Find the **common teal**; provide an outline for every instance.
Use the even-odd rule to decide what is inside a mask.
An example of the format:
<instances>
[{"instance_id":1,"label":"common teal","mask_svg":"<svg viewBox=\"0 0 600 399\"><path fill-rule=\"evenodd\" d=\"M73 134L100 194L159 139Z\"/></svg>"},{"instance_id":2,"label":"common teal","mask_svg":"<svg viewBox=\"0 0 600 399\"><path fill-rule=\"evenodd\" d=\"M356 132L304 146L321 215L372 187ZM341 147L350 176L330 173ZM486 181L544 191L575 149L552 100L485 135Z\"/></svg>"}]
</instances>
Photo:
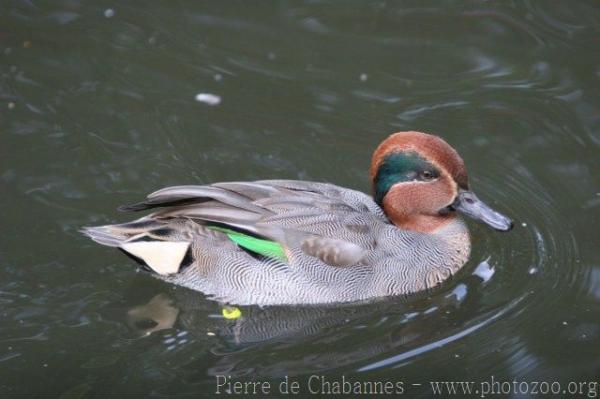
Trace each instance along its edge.
<instances>
[{"instance_id":1,"label":"common teal","mask_svg":"<svg viewBox=\"0 0 600 399\"><path fill-rule=\"evenodd\" d=\"M463 161L455 150L439 137L419 132L399 132L390 136L379 145L373 154L370 171L373 188L373 197L357 191L325 183L289 180L267 180L251 182L234 182L168 187L152 193L142 202L120 207L121 211L140 211L157 208L153 213L128 223L85 228L83 232L100 244L118 248L163 280L200 291L218 301L241 305L312 304L356 301L394 295L407 295L435 287L454 274L467 262L470 252L470 240L467 227L457 213L461 213L503 232L512 228L511 220L489 208L470 191Z\"/></svg>"}]
</instances>

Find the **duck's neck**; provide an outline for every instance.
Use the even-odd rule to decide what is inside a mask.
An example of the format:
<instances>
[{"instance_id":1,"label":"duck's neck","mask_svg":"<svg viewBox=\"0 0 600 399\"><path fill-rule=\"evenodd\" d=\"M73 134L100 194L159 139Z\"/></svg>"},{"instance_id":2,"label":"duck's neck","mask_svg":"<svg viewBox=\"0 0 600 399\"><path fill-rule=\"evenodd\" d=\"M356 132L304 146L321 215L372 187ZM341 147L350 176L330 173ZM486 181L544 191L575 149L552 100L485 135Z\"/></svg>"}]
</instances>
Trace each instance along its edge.
<instances>
[{"instance_id":1,"label":"duck's neck","mask_svg":"<svg viewBox=\"0 0 600 399\"><path fill-rule=\"evenodd\" d=\"M443 215L431 215L415 213L407 213L404 209L393 206L384 199L382 208L389 219L392 223L401 229L415 231L428 234L433 234L456 219L455 213Z\"/></svg>"},{"instance_id":2,"label":"duck's neck","mask_svg":"<svg viewBox=\"0 0 600 399\"><path fill-rule=\"evenodd\" d=\"M454 220L456 216L454 215L439 216L423 215L414 215L414 216L399 218L389 217L393 224L402 229L420 232L422 233L433 234L446 225Z\"/></svg>"}]
</instances>

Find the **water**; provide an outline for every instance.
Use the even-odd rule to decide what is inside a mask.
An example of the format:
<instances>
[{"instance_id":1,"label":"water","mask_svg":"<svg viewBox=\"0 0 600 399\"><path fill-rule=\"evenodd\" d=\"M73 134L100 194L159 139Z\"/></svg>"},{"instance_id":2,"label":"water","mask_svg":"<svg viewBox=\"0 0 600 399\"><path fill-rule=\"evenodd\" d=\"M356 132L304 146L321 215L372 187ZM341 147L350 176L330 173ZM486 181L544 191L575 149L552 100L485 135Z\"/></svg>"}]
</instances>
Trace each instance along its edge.
<instances>
[{"instance_id":1,"label":"water","mask_svg":"<svg viewBox=\"0 0 600 399\"><path fill-rule=\"evenodd\" d=\"M600 380L600 260L597 249L600 199L598 98L600 9L595 1L490 3L459 2L351 3L297 2L204 4L188 1L130 5L120 2L85 3L76 1L3 2L0 7L0 220L3 232L0 242L0 387L2 398L33 397L90 398L119 397L212 397L218 375L230 375L234 381L270 381L274 398L284 377L299 382L302 396L307 396L310 376L334 380L402 382L407 397L430 397L430 381L558 381L562 384ZM140 272L121 253L97 246L78 233L79 227L128 220L114 209L165 185L271 178L319 180L368 191L367 169L372 149L390 132L415 129L439 134L456 147L467 163L473 185L479 196L517 222L510 234L499 234L473 224L474 250L467 267L439 291L405 302L393 298L369 304L310 308L241 308L243 317L235 322L221 318L221 306L192 291L170 286Z\"/></svg>"}]
</instances>

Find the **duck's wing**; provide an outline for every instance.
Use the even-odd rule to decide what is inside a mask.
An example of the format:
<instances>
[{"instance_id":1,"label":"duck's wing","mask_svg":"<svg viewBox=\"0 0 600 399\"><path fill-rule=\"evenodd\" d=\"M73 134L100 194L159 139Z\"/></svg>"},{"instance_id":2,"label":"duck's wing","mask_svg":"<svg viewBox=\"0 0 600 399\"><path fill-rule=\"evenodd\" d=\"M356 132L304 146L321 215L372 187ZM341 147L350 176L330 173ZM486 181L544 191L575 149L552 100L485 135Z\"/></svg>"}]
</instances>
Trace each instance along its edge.
<instances>
[{"instance_id":1,"label":"duck's wing","mask_svg":"<svg viewBox=\"0 0 600 399\"><path fill-rule=\"evenodd\" d=\"M253 182L230 182L216 183L209 185L193 185L168 187L149 194L145 200L141 202L119 207L123 211L137 211L160 207L169 207L204 203L210 201L216 201L231 207L261 213L268 209L270 205L278 204L282 207L287 204L287 208L294 209L298 207L315 206L333 209L337 208L350 209L354 211L369 212L385 221L385 216L379 206L367 195L361 192L326 183L290 180L264 180Z\"/></svg>"},{"instance_id":2,"label":"duck's wing","mask_svg":"<svg viewBox=\"0 0 600 399\"><path fill-rule=\"evenodd\" d=\"M324 263L334 266L348 266L358 263L372 244L373 224L388 223L384 214L371 198L363 193L329 184L288 180L267 180L254 182L230 182L201 186L180 186L164 188L151 194L142 202L121 207L122 211L138 211L159 208L145 219L160 221L190 219L201 224L213 224L222 228L235 230L235 234L249 234L262 241L248 243L238 236L229 236L240 245L252 251L252 245L266 245L264 240L272 241L288 248L300 248L304 253L321 259Z\"/></svg>"}]
</instances>

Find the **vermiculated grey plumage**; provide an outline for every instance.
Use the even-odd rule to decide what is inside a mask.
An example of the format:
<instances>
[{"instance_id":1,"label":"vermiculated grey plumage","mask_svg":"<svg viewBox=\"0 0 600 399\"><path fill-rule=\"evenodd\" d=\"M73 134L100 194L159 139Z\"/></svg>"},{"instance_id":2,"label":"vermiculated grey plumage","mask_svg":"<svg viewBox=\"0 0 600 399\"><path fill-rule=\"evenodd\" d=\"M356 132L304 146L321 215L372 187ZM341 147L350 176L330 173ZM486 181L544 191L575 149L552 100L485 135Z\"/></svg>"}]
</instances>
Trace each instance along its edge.
<instances>
[{"instance_id":1,"label":"vermiculated grey plumage","mask_svg":"<svg viewBox=\"0 0 600 399\"><path fill-rule=\"evenodd\" d=\"M403 230L390 223L379 206L367 194L329 184L287 180L269 180L253 182L231 182L200 186L182 186L165 188L149 195L147 200L125 209L140 210L161 207L147 216L127 224L88 228L83 231L102 245L117 246L140 239L192 243L188 250L193 262L175 274L157 276L166 281L201 291L213 298L227 303L268 305L281 304L309 304L354 301L390 295L406 295L434 287L458 271L468 258L470 250L468 232L463 222L458 218L432 234ZM248 232L283 244L287 257L287 262L271 258L254 256L241 248L224 233L209 226L214 224Z\"/></svg>"}]
</instances>

